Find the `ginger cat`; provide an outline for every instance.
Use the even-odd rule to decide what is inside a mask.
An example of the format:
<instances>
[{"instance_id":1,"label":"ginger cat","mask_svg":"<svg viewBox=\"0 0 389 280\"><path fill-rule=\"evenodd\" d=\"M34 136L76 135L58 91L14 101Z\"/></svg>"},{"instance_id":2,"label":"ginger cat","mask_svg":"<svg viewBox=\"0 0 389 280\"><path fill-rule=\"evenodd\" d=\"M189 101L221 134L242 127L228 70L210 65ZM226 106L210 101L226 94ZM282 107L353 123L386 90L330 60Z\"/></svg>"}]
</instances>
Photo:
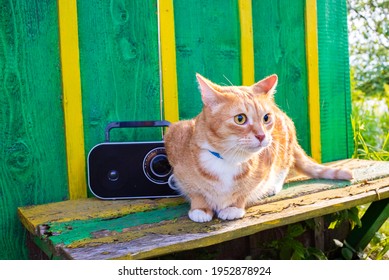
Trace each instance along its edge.
<instances>
[{"instance_id":1,"label":"ginger cat","mask_svg":"<svg viewBox=\"0 0 389 280\"><path fill-rule=\"evenodd\" d=\"M197 74L203 104L203 108L199 115L193 119L178 122L171 125L165 136L165 145L168 159L173 168L175 182L180 192L191 202L191 208L188 214L190 219L196 222L206 222L212 220L214 213L221 219L230 220L242 218L245 214L245 208L264 197L274 195L280 191L290 168L294 167L299 171L313 178L352 180L353 176L351 171L324 166L313 161L303 150L297 142L295 128L291 119L276 106L273 97L278 80L277 75L272 75L250 86L220 86Z\"/></svg>"}]
</instances>

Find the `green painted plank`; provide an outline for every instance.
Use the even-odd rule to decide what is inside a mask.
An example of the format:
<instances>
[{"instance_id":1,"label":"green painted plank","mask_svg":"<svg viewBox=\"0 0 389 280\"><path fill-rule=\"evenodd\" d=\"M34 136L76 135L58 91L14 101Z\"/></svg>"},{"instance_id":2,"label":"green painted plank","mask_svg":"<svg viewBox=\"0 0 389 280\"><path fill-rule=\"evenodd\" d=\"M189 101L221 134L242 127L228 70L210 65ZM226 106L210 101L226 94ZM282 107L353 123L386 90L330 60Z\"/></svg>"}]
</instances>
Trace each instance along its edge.
<instances>
[{"instance_id":1,"label":"green painted plank","mask_svg":"<svg viewBox=\"0 0 389 280\"><path fill-rule=\"evenodd\" d=\"M17 217L17 207L25 205L38 204L62 200L68 197L65 148L64 140L62 99L59 58L57 1L21 0L23 1L0 1L0 159L0 231L0 259L18 259L27 258L25 243L25 234Z\"/></svg>"},{"instance_id":2,"label":"green painted plank","mask_svg":"<svg viewBox=\"0 0 389 280\"><path fill-rule=\"evenodd\" d=\"M371 204L361 219L362 227L358 227L354 228L347 238L347 243L354 249L359 252L365 249L376 233L389 217L389 198L377 201L376 201Z\"/></svg>"},{"instance_id":3,"label":"green painted plank","mask_svg":"<svg viewBox=\"0 0 389 280\"><path fill-rule=\"evenodd\" d=\"M329 181L310 185L315 193L297 194L296 195L276 202L276 195L264 204L251 207L247 210L246 217L233 221L221 221L216 218L205 224L194 223L185 217L154 224L146 224L126 229L119 233L109 232L101 232L100 237L76 242L67 246L59 246L66 254L66 258L81 259L135 259L150 258L169 253L203 247L250 235L263 230L271 229L281 226L332 213L377 200L377 196L385 199L389 197L388 177L382 179L371 181L367 185L363 182L347 187L324 190L323 185L338 184L338 182ZM300 184L300 191L305 192L305 184Z\"/></svg>"},{"instance_id":4,"label":"green painted plank","mask_svg":"<svg viewBox=\"0 0 389 280\"><path fill-rule=\"evenodd\" d=\"M103 231L116 232L121 232L125 229L142 225L158 223L165 220L173 220L186 214L189 209L187 204L183 204L181 205L155 210L143 212L132 213L121 217L109 219L104 219L76 220L58 223L54 222L48 224L48 230L46 234L50 236L49 238L54 246L60 244L69 245L76 241L80 241L93 238L93 235Z\"/></svg>"},{"instance_id":5,"label":"green painted plank","mask_svg":"<svg viewBox=\"0 0 389 280\"><path fill-rule=\"evenodd\" d=\"M295 1L282 0L272 1L265 1L257 0L252 2L253 18L254 48L255 68L255 79L259 80L271 74L276 73L279 78L276 95L275 96L276 102L293 120L296 126L298 139L301 146L309 153L310 151L310 135L308 111L308 104L307 73L305 43L305 26L304 19L305 1L301 0Z\"/></svg>"},{"instance_id":6,"label":"green painted plank","mask_svg":"<svg viewBox=\"0 0 389 280\"><path fill-rule=\"evenodd\" d=\"M221 85L230 85L230 82L236 85L241 85L240 44L240 33L238 7L237 0L218 0L214 1L202 0L174 0L174 7L176 44L177 75L179 98L179 113L181 119L188 119L194 117L201 111L202 105L195 74L197 72L217 83Z\"/></svg>"},{"instance_id":7,"label":"green painted plank","mask_svg":"<svg viewBox=\"0 0 389 280\"><path fill-rule=\"evenodd\" d=\"M210 245L252 234L259 231L331 213L377 200L378 198L385 199L389 197L389 181L388 172L389 162L385 162L358 160L347 160L333 164L354 170L356 178L353 183L330 180L318 180L300 181L286 189L276 196L266 198L259 204L248 208L246 217L240 220L228 222L216 218L210 223L203 224L191 222L187 217L188 203L184 204L182 199L135 200L127 201L104 201L93 199L74 200L30 207L25 207L19 210L25 219L31 222L34 234L41 234L46 228L46 234L50 236L50 230L53 235L47 239L42 238L49 246L56 245L56 252L63 253L64 258L86 259L109 258L149 258L166 253Z\"/></svg>"},{"instance_id":8,"label":"green painted plank","mask_svg":"<svg viewBox=\"0 0 389 280\"><path fill-rule=\"evenodd\" d=\"M46 255L49 260L63 260L63 258L57 254L57 252L51 248L53 247L48 243L47 243L45 239L41 239L40 237L35 236L31 237L31 238L34 243L41 251L44 255Z\"/></svg>"},{"instance_id":9,"label":"green painted plank","mask_svg":"<svg viewBox=\"0 0 389 280\"><path fill-rule=\"evenodd\" d=\"M146 1L122 0L103 1L99 0L77 0L78 15L80 59L85 139L85 145L87 152L96 144L104 141L104 128L109 121L161 120L158 42L157 0ZM158 140L161 138L160 130L149 128L145 129L135 129L113 130L112 141Z\"/></svg>"},{"instance_id":10,"label":"green painted plank","mask_svg":"<svg viewBox=\"0 0 389 280\"><path fill-rule=\"evenodd\" d=\"M21 222L30 233L34 233L39 232L40 225L50 223L54 221L59 222L65 222L74 220L101 219L106 219L115 218L137 212L144 212L162 208L170 207L180 205L186 201L182 198L165 198L155 199L113 200L103 200L95 198L87 198L81 199L63 201L52 203L23 207L18 208L18 212Z\"/></svg>"},{"instance_id":11,"label":"green painted plank","mask_svg":"<svg viewBox=\"0 0 389 280\"><path fill-rule=\"evenodd\" d=\"M336 0L326 0L317 2L318 30L319 58L320 101L321 107L321 131L322 161L324 162L351 157L353 146L353 138L350 120L351 112L349 70L347 22L347 6L345 0L340 1Z\"/></svg>"}]
</instances>

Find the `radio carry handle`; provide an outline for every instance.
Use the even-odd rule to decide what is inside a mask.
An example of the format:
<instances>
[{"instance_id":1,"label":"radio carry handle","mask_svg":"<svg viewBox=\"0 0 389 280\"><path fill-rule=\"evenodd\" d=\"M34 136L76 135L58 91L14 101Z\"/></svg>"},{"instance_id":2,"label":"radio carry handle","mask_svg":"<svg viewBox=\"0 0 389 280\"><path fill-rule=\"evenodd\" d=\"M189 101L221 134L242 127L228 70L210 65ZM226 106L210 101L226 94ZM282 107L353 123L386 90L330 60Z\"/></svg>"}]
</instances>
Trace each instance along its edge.
<instances>
[{"instance_id":1,"label":"radio carry handle","mask_svg":"<svg viewBox=\"0 0 389 280\"><path fill-rule=\"evenodd\" d=\"M163 121L129 121L111 122L106 126L105 133L105 140L106 142L110 142L110 133L111 129L116 128L130 128L151 127L168 127L171 123L165 120L161 120Z\"/></svg>"}]
</instances>

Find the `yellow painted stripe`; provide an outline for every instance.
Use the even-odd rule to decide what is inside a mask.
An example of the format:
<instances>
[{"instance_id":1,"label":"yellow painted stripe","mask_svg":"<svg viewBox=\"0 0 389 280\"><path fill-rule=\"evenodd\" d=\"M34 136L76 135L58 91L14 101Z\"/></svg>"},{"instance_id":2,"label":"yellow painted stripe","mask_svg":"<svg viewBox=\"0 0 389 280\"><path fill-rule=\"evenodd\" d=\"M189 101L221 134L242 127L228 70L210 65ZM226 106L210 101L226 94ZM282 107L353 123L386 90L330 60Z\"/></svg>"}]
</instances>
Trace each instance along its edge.
<instances>
[{"instance_id":1,"label":"yellow painted stripe","mask_svg":"<svg viewBox=\"0 0 389 280\"><path fill-rule=\"evenodd\" d=\"M163 111L164 119L174 123L179 120L178 97L178 92L176 68L176 51L175 36L174 13L173 0L158 0L159 14L160 52L163 99Z\"/></svg>"},{"instance_id":2,"label":"yellow painted stripe","mask_svg":"<svg viewBox=\"0 0 389 280\"><path fill-rule=\"evenodd\" d=\"M75 199L82 198L87 196L85 167L85 160L84 139L82 107L79 55L78 34L77 9L77 4L76 0L58 0L59 22L60 45L63 91L63 100L65 124L67 160L68 170L68 175L69 195L70 199Z\"/></svg>"},{"instance_id":3,"label":"yellow painted stripe","mask_svg":"<svg viewBox=\"0 0 389 280\"><path fill-rule=\"evenodd\" d=\"M239 11L241 40L241 56L242 78L242 85L250 85L254 84L255 80L254 67L254 49L253 36L252 13L252 0L238 0Z\"/></svg>"},{"instance_id":4,"label":"yellow painted stripe","mask_svg":"<svg viewBox=\"0 0 389 280\"><path fill-rule=\"evenodd\" d=\"M320 101L319 78L318 42L317 25L317 11L316 0L306 0L305 18L306 50L308 77L308 99L309 107L311 151L312 157L319 162L321 162L321 139L320 116Z\"/></svg>"}]
</instances>

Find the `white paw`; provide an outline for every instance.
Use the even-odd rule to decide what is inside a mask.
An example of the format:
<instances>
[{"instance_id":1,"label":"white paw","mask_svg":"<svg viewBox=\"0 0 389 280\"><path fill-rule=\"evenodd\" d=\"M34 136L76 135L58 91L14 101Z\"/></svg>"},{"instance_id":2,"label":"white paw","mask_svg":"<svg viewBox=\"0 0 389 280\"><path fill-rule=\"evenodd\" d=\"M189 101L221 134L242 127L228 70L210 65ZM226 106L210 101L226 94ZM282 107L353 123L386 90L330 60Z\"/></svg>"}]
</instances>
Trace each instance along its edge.
<instances>
[{"instance_id":1,"label":"white paw","mask_svg":"<svg viewBox=\"0 0 389 280\"><path fill-rule=\"evenodd\" d=\"M189 211L188 215L191 220L195 222L200 222L200 223L204 222L208 222L212 220L212 215L208 214L202 210L198 209L194 209Z\"/></svg>"},{"instance_id":2,"label":"white paw","mask_svg":"<svg viewBox=\"0 0 389 280\"><path fill-rule=\"evenodd\" d=\"M228 207L224 209L223 209L218 212L218 216L220 219L227 220L232 220L242 218L245 214L245 210L241 208L233 207Z\"/></svg>"},{"instance_id":3,"label":"white paw","mask_svg":"<svg viewBox=\"0 0 389 280\"><path fill-rule=\"evenodd\" d=\"M283 188L283 184L282 183L280 184L276 184L274 187L274 191L273 195L275 195L279 193L282 189Z\"/></svg>"}]
</instances>

